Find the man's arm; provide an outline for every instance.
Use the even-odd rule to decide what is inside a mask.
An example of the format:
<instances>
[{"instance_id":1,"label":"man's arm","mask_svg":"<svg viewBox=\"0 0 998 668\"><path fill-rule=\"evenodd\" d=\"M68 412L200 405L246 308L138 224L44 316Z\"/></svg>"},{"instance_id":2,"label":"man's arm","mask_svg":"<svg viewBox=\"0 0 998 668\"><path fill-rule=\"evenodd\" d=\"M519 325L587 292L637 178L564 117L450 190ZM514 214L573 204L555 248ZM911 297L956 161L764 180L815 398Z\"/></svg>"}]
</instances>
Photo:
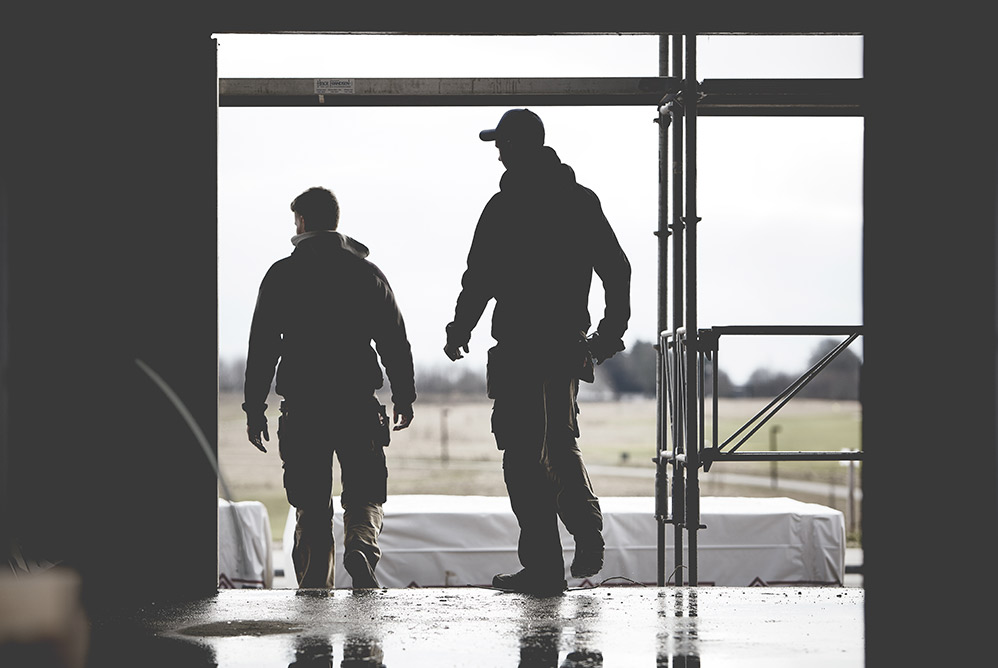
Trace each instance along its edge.
<instances>
[{"instance_id":1,"label":"man's arm","mask_svg":"<svg viewBox=\"0 0 998 668\"><path fill-rule=\"evenodd\" d=\"M375 347L387 373L392 392L394 430L397 431L408 427L414 417L413 406L416 397L413 360L404 320L392 290L384 276L378 270L376 279L373 298L377 306L376 310L374 334Z\"/></svg>"},{"instance_id":2,"label":"man's arm","mask_svg":"<svg viewBox=\"0 0 998 668\"><path fill-rule=\"evenodd\" d=\"M463 357L461 350L469 353L468 344L472 331L479 321L488 303L495 296L494 283L495 271L494 262L495 240L494 233L495 223L500 203L496 194L488 203L480 216L467 260L467 267L462 277L462 289L457 299L454 318L446 327L447 342L444 348L445 353L453 362Z\"/></svg>"},{"instance_id":3,"label":"man's arm","mask_svg":"<svg viewBox=\"0 0 998 668\"><path fill-rule=\"evenodd\" d=\"M242 407L247 417L247 433L249 441L261 451L267 452L262 440L269 440L266 413L267 406L266 402L274 376L276 366L280 356L281 332L278 315L279 295L276 286L276 272L272 266L261 283L251 325L244 383L244 402Z\"/></svg>"},{"instance_id":4,"label":"man's arm","mask_svg":"<svg viewBox=\"0 0 998 668\"><path fill-rule=\"evenodd\" d=\"M630 315L630 286L631 268L628 260L609 222L605 216L598 198L592 193L595 206L593 225L594 270L602 281L605 297L605 306L604 315L599 323L591 345L598 364L624 349L622 338L627 328Z\"/></svg>"}]
</instances>

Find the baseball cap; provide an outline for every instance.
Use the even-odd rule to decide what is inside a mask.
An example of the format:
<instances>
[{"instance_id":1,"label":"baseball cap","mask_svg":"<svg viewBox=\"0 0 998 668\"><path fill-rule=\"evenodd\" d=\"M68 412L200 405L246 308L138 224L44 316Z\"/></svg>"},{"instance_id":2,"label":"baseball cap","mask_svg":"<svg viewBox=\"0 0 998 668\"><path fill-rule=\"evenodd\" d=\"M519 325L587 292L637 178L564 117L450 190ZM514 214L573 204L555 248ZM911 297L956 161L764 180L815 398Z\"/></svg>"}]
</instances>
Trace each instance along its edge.
<instances>
[{"instance_id":1,"label":"baseball cap","mask_svg":"<svg viewBox=\"0 0 998 668\"><path fill-rule=\"evenodd\" d=\"M527 109L511 109L503 114L499 122L495 128L481 131L480 136L481 141L490 141L505 140L525 144L533 144L541 147L544 142L544 128L540 117L535 113Z\"/></svg>"}]
</instances>

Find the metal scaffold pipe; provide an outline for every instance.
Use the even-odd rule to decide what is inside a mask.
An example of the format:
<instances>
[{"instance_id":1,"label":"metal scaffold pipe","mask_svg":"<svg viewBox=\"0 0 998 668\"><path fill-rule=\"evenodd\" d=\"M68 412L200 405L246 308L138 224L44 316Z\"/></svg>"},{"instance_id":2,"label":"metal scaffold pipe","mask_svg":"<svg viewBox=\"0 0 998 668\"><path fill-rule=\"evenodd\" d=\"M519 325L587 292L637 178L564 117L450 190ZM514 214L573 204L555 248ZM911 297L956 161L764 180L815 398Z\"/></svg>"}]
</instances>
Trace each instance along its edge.
<instances>
[{"instance_id":1,"label":"metal scaffold pipe","mask_svg":"<svg viewBox=\"0 0 998 668\"><path fill-rule=\"evenodd\" d=\"M658 271L657 330L660 334L667 329L668 297L668 241L669 237L668 222L668 131L670 118L667 111L660 106L655 120L658 124L659 144L659 175L658 184L659 196L657 240L659 266ZM657 447L655 485L657 532L657 585L665 585L666 524L668 520L667 495L667 465L661 454L664 448L665 421L663 395L663 383L665 352L660 339L656 345L656 439ZM667 76L669 67L669 39L667 35L659 35L659 76Z\"/></svg>"},{"instance_id":2,"label":"metal scaffold pipe","mask_svg":"<svg viewBox=\"0 0 998 668\"><path fill-rule=\"evenodd\" d=\"M686 421L688 430L697 430L698 421L698 390L697 281L697 249L696 170L697 140L696 131L698 87L696 77L696 34L687 34L686 39L686 56L683 95L685 125L686 157L685 189L686 193L686 318L684 323L687 333L686 375L688 380L686 402ZM690 433L686 472L686 503L685 522L687 531L689 557L688 580L690 586L698 585L697 534L700 524L699 471L699 445L701 441L699 433Z\"/></svg>"},{"instance_id":3,"label":"metal scaffold pipe","mask_svg":"<svg viewBox=\"0 0 998 668\"><path fill-rule=\"evenodd\" d=\"M672 166L673 198L672 205L673 237L673 312L672 325L674 333L683 327L685 286L684 273L684 226L682 221L683 205L683 157L684 153L683 126L681 119L682 107L674 101L670 105L673 118ZM684 547L683 520L685 516L685 484L682 466L674 461L672 467L672 512L674 531L674 570L677 578L676 585L682 585L683 553ZM673 447L677 453L683 453L685 445L684 420L680 418L684 413L684 391L680 380L683 376L681 367L682 357L678 335L672 338L673 349L671 374L673 381L671 387L673 402L672 420L673 424ZM672 35L672 69L675 77L681 77L684 61L683 40L681 35Z\"/></svg>"}]
</instances>

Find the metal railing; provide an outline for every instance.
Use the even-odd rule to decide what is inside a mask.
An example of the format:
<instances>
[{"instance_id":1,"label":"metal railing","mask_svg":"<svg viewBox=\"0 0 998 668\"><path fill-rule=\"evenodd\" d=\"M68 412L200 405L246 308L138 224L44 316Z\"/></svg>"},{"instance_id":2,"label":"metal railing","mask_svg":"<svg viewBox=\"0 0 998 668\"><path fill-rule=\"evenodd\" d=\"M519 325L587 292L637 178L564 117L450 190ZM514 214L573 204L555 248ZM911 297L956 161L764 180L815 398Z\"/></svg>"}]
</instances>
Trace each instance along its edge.
<instances>
[{"instance_id":1,"label":"metal railing","mask_svg":"<svg viewBox=\"0 0 998 668\"><path fill-rule=\"evenodd\" d=\"M708 472L715 461L859 461L864 457L861 450L818 451L739 451L741 447L823 370L862 335L862 326L725 326L698 330L697 337L690 338L685 327L672 332L662 332L659 343L662 379L661 386L665 389L664 406L669 425L672 448L667 449L664 439L660 439L656 458L656 517L661 526L673 524L676 536L674 569L667 576L664 550L660 557L659 585L665 585L675 574L677 584L682 584L682 571L688 572L688 584L697 585L697 532L706 527L700 523L699 504L699 469ZM722 336L844 336L842 340L801 374L763 408L720 443L718 393L720 340ZM706 422L707 389L710 385L711 419L709 431ZM688 564L684 563L682 531L689 544ZM708 366L711 372L711 381L707 382ZM671 486L671 506L667 491Z\"/></svg>"}]
</instances>

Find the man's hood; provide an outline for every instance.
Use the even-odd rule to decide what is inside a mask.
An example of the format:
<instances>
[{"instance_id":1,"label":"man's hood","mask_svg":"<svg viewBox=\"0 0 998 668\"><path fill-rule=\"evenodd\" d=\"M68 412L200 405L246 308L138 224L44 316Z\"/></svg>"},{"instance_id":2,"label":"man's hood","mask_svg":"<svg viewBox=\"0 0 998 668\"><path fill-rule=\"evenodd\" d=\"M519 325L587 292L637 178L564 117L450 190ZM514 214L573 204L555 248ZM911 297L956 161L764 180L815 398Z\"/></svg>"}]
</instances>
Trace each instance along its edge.
<instances>
[{"instance_id":1,"label":"man's hood","mask_svg":"<svg viewBox=\"0 0 998 668\"><path fill-rule=\"evenodd\" d=\"M370 252L367 246L352 238L332 230L315 231L307 232L292 237L291 241L296 248L295 253L302 252L306 253L327 251L329 249L336 249L348 252L360 258L367 258Z\"/></svg>"},{"instance_id":2,"label":"man's hood","mask_svg":"<svg viewBox=\"0 0 998 668\"><path fill-rule=\"evenodd\" d=\"M570 187L576 184L575 171L568 165L562 162L552 147L544 146L538 152L536 157L528 163L506 171L500 179L500 191L512 193L537 189L547 189L557 187Z\"/></svg>"}]
</instances>

